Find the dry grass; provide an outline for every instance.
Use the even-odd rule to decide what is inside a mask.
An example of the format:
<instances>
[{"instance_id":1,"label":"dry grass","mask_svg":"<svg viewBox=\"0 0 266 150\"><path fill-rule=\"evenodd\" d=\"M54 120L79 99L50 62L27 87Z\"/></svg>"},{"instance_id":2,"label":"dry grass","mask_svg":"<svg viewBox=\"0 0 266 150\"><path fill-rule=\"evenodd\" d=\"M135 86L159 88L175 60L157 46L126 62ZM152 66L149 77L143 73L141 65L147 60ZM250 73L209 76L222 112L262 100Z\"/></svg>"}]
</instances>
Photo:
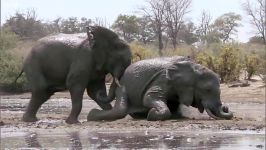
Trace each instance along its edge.
<instances>
[{"instance_id":1,"label":"dry grass","mask_svg":"<svg viewBox=\"0 0 266 150\"><path fill-rule=\"evenodd\" d=\"M37 41L31 40L20 40L19 42L18 40L17 46L9 51L11 52L13 56L20 58L25 58L31 50L31 49L36 42Z\"/></svg>"}]
</instances>

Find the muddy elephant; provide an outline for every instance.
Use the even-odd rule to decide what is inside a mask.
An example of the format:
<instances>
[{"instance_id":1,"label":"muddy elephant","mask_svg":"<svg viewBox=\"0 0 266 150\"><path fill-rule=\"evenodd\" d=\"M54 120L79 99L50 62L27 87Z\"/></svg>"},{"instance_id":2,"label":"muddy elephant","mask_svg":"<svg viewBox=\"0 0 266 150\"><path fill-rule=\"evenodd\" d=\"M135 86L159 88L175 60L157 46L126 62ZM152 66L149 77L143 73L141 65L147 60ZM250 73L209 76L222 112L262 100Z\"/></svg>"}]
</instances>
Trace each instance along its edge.
<instances>
[{"instance_id":1,"label":"muddy elephant","mask_svg":"<svg viewBox=\"0 0 266 150\"><path fill-rule=\"evenodd\" d=\"M197 64L185 57L171 57L166 58L158 58L139 61L129 66L126 70L120 81L121 87L116 89L116 101L113 109L109 110L104 110L92 109L88 115L87 120L114 120L123 118L128 114L135 118L142 119L146 118L151 121L160 120L165 120L179 114L180 115L179 105L183 104L187 106L192 106L198 109L203 114L204 108L210 117L217 119L231 119L233 116L232 112L229 112L228 107L222 105L220 98L220 85L218 76L212 71L198 64Z\"/></svg>"},{"instance_id":2,"label":"muddy elephant","mask_svg":"<svg viewBox=\"0 0 266 150\"><path fill-rule=\"evenodd\" d=\"M37 121L36 113L42 104L46 101L56 92L65 90L69 90L70 92L72 104L72 109L70 114L66 121L68 124L78 123L78 115L80 114L82 107L82 100L85 89L87 90L87 94L103 109L111 109L112 107L108 102L114 99L116 87L120 83L117 83L127 67L131 62L131 54L130 47L111 30L98 26L91 26L87 28L87 34L61 34L49 36L39 40L33 48L25 60L23 68L31 88L32 96L26 111L23 116L23 121L28 122L32 122ZM105 79L105 75L109 73L112 75L114 80L112 82L108 96L106 95Z\"/></svg>"}]
</instances>

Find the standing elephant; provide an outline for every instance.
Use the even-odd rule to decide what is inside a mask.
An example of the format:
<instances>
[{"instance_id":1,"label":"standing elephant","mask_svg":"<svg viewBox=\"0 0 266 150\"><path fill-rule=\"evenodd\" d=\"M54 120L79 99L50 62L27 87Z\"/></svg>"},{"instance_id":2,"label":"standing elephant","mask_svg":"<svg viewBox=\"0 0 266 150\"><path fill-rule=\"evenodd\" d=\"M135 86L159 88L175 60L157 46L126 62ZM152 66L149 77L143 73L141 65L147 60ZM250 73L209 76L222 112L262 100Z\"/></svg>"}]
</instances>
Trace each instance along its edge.
<instances>
[{"instance_id":1,"label":"standing elephant","mask_svg":"<svg viewBox=\"0 0 266 150\"><path fill-rule=\"evenodd\" d=\"M41 105L46 101L56 92L65 90L69 90L70 92L72 104L72 109L70 114L66 121L68 124L78 123L78 115L80 114L82 107L82 100L85 89L87 89L87 94L96 101L99 106L103 109L111 109L112 107L108 102L114 99L116 89L119 83L117 83L127 67L131 64L131 52L129 46L123 41L115 33L108 29L98 26L92 26L87 28L87 35L77 34L60 34L46 37L38 41L24 62L23 71L25 72L31 88L32 96L23 118L23 121L28 122L32 122L37 121L36 114ZM105 74L110 73L113 77L113 81L110 88L109 95L106 94L105 79Z\"/></svg>"},{"instance_id":2,"label":"standing elephant","mask_svg":"<svg viewBox=\"0 0 266 150\"><path fill-rule=\"evenodd\" d=\"M115 90L117 99L114 108L111 110L104 110L92 109L87 118L89 120L114 120L122 118L128 114L135 118L146 118L151 121L158 120L165 120L170 118L177 114L180 111L178 106L181 104L196 107L202 114L205 108L208 115L216 119L231 119L233 115L226 106L222 106L220 98L220 85L218 76L212 71L198 64L196 64L185 57L174 57L170 58L158 58L139 61L129 66L126 70L120 81L121 86Z\"/></svg>"}]
</instances>

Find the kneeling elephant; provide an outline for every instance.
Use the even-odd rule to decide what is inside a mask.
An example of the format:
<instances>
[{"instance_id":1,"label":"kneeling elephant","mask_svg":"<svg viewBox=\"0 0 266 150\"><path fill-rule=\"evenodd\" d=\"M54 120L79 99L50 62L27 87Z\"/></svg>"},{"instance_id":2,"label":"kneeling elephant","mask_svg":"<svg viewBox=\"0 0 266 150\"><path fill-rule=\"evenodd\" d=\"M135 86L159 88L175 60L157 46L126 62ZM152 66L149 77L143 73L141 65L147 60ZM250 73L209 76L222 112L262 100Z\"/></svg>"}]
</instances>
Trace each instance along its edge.
<instances>
[{"instance_id":1,"label":"kneeling elephant","mask_svg":"<svg viewBox=\"0 0 266 150\"><path fill-rule=\"evenodd\" d=\"M218 75L205 67L190 61L187 57L172 57L170 58L158 58L139 61L129 66L126 70L120 81L121 85L120 87L116 89L116 95L117 99L114 108L110 110L103 110L93 109L89 114L87 118L89 120L114 120L122 118L128 114L135 118L146 118L151 121L168 119L174 116L179 110L179 105L183 104L187 106L192 106L198 109L202 114L205 109L209 116L215 119L231 119L233 115L226 106L222 106L220 98L220 85Z\"/></svg>"}]
</instances>

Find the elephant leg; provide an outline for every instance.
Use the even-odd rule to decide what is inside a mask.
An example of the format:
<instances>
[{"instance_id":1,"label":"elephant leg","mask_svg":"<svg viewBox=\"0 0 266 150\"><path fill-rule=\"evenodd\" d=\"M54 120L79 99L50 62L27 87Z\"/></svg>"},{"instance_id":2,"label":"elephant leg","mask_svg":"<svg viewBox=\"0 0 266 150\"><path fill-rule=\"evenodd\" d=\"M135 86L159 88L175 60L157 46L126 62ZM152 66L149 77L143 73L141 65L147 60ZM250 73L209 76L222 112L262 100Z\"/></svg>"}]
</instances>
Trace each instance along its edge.
<instances>
[{"instance_id":1,"label":"elephant leg","mask_svg":"<svg viewBox=\"0 0 266 150\"><path fill-rule=\"evenodd\" d=\"M154 89L147 90L149 91L144 95L143 102L144 106L145 106L151 109L149 111L148 113L147 120L152 121L161 120L165 120L170 118L171 117L171 113L165 102L165 98L163 92L160 92L161 90L158 91L157 87Z\"/></svg>"},{"instance_id":2,"label":"elephant leg","mask_svg":"<svg viewBox=\"0 0 266 150\"><path fill-rule=\"evenodd\" d=\"M66 123L71 124L79 123L78 118L78 117L80 113L82 108L82 104L83 94L85 90L85 87L80 86L76 85L78 86L74 86L69 89L71 97L72 107L69 117L66 119Z\"/></svg>"},{"instance_id":3,"label":"elephant leg","mask_svg":"<svg viewBox=\"0 0 266 150\"><path fill-rule=\"evenodd\" d=\"M114 108L110 110L104 110L92 109L88 115L87 118L88 121L106 120L107 120L111 121L123 118L127 115L128 105L127 98L126 94L125 87L121 86L122 87L117 88L116 93L117 99L115 103Z\"/></svg>"},{"instance_id":4,"label":"elephant leg","mask_svg":"<svg viewBox=\"0 0 266 150\"><path fill-rule=\"evenodd\" d=\"M46 91L48 90L33 90L32 92L32 96L28 106L27 107L26 111L23 116L22 120L26 122L34 122L38 120L36 116L36 114L41 105L49 99L52 94L53 96L53 93L51 92Z\"/></svg>"}]
</instances>

